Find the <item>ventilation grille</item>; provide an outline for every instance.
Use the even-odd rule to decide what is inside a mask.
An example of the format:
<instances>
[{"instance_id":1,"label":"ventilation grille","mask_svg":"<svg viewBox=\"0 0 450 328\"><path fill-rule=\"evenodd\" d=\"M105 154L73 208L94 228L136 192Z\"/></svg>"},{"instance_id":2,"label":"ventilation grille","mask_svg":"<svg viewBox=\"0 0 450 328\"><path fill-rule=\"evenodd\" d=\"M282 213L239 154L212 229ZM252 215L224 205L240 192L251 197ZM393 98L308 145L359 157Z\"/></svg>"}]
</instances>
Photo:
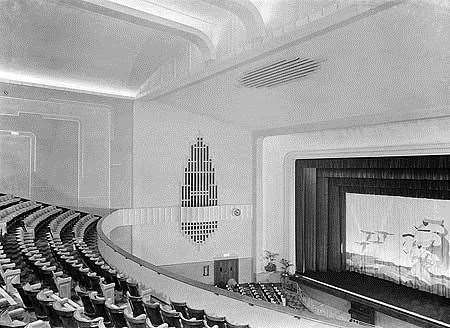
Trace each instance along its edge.
<instances>
[{"instance_id":1,"label":"ventilation grille","mask_svg":"<svg viewBox=\"0 0 450 328\"><path fill-rule=\"evenodd\" d=\"M291 82L304 77L308 76L320 68L320 62L314 59L297 57L293 59L285 59L245 73L240 79L239 82L242 86L253 88L272 87Z\"/></svg>"},{"instance_id":2,"label":"ventilation grille","mask_svg":"<svg viewBox=\"0 0 450 328\"><path fill-rule=\"evenodd\" d=\"M204 221L202 222L181 222L181 228L184 233L196 244L201 244L205 243L209 236L214 233L218 226L218 221Z\"/></svg>"}]
</instances>

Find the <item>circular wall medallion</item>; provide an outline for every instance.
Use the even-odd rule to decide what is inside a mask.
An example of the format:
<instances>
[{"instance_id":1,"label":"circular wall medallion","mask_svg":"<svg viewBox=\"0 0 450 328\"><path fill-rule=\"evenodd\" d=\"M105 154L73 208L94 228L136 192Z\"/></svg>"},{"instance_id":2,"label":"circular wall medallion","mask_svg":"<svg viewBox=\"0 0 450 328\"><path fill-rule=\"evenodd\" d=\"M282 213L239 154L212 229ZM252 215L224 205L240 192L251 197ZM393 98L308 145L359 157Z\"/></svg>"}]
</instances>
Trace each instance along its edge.
<instances>
[{"instance_id":1,"label":"circular wall medallion","mask_svg":"<svg viewBox=\"0 0 450 328\"><path fill-rule=\"evenodd\" d=\"M241 214L241 210L238 208L233 208L232 212L233 216L240 216Z\"/></svg>"}]
</instances>

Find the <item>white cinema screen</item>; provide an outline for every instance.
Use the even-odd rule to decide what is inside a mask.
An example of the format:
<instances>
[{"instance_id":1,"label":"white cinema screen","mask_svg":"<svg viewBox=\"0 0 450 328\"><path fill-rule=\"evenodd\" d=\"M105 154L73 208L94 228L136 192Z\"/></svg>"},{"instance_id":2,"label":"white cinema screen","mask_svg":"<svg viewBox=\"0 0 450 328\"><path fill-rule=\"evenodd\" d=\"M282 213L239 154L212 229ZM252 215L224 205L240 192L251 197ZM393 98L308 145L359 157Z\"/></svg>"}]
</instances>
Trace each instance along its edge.
<instances>
[{"instance_id":1,"label":"white cinema screen","mask_svg":"<svg viewBox=\"0 0 450 328\"><path fill-rule=\"evenodd\" d=\"M354 271L384 279L446 297L450 297L450 249L449 245L450 211L450 200L445 200L392 196L346 193L346 264L347 270Z\"/></svg>"}]
</instances>

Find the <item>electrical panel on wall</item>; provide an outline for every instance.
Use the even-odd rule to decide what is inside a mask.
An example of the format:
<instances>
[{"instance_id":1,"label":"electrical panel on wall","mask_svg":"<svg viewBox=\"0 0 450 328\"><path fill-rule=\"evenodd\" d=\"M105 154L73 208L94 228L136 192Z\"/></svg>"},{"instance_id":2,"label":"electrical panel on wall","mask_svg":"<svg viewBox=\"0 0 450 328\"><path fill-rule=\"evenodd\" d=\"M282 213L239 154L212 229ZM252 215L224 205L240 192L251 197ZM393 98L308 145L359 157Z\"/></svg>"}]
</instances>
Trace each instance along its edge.
<instances>
[{"instance_id":1,"label":"electrical panel on wall","mask_svg":"<svg viewBox=\"0 0 450 328\"><path fill-rule=\"evenodd\" d=\"M190 157L184 171L184 183L181 188L181 207L196 207L217 206L218 202L217 191L217 187L215 179L215 170L210 157L209 146L204 143L203 137L198 136L195 144L191 145L190 150Z\"/></svg>"}]
</instances>

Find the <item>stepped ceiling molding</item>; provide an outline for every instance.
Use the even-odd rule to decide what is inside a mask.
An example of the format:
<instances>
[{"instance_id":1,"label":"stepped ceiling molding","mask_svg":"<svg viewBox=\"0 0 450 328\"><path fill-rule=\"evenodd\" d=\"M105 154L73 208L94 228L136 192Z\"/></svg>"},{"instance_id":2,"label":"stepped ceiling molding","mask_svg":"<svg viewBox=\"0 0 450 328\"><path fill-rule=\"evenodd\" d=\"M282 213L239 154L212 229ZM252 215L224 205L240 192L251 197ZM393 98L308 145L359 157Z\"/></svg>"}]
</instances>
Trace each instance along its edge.
<instances>
[{"instance_id":1,"label":"stepped ceiling molding","mask_svg":"<svg viewBox=\"0 0 450 328\"><path fill-rule=\"evenodd\" d=\"M284 36L289 35L294 39L296 32L308 30L308 26L325 17L344 16L352 15L390 1L374 0L361 2L357 0L1 0L0 5L0 81L10 83L37 86L130 98L134 98L165 87L168 83L226 63L239 61L242 53L262 53L268 49L267 45L275 40L279 43L285 43Z\"/></svg>"},{"instance_id":2,"label":"stepped ceiling molding","mask_svg":"<svg viewBox=\"0 0 450 328\"><path fill-rule=\"evenodd\" d=\"M450 2L445 0L131 0L0 0L0 82L35 86L146 101L155 100L171 106L174 110L191 112L240 126L249 131L282 133L287 127L349 119L365 116L408 117L427 111L424 116L438 112L448 112L449 104ZM306 78L272 88L247 88L239 85L239 79L244 73L284 59L297 58L311 58L321 63L319 70Z\"/></svg>"}]
</instances>

